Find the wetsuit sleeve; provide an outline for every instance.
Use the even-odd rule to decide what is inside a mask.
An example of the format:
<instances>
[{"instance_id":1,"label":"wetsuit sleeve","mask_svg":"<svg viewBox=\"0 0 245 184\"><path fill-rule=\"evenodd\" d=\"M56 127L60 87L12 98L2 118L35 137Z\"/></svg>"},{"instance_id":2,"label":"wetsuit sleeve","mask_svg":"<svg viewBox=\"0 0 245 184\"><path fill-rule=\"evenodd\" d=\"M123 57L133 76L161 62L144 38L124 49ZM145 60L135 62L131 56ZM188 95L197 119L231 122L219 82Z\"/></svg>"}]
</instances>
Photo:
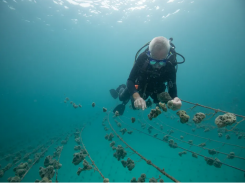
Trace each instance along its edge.
<instances>
[{"instance_id":1,"label":"wetsuit sleeve","mask_svg":"<svg viewBox=\"0 0 245 184\"><path fill-rule=\"evenodd\" d=\"M129 80L127 80L127 88L130 94L131 97L135 92L137 92L136 88L135 87L135 83L133 81Z\"/></svg>"},{"instance_id":2,"label":"wetsuit sleeve","mask_svg":"<svg viewBox=\"0 0 245 184\"><path fill-rule=\"evenodd\" d=\"M139 75L140 70L142 66L144 63L144 62L147 58L146 54L144 52L140 54L131 71L129 77L127 81L127 87L131 97L135 92L137 92L136 88L135 87L135 82Z\"/></svg>"},{"instance_id":3,"label":"wetsuit sleeve","mask_svg":"<svg viewBox=\"0 0 245 184\"><path fill-rule=\"evenodd\" d=\"M177 89L176 78L176 74L175 67L173 66L171 66L169 71L168 82L168 92L172 98L178 97L177 96Z\"/></svg>"}]
</instances>

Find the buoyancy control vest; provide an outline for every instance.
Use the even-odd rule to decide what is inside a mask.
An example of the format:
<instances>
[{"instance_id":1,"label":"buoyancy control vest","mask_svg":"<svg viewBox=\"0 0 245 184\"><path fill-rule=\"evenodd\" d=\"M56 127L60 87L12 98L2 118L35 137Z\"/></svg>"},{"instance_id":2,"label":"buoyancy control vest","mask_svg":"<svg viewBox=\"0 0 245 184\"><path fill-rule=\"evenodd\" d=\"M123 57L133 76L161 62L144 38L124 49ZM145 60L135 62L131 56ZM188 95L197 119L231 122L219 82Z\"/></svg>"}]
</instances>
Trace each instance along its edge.
<instances>
[{"instance_id":1,"label":"buoyancy control vest","mask_svg":"<svg viewBox=\"0 0 245 184\"><path fill-rule=\"evenodd\" d=\"M160 75L164 75L164 73L169 72L166 70L170 67L163 67L159 70L149 69L150 68L148 59L147 58L144 62L143 66L140 69L139 74L139 78L136 79L135 83L143 95L144 94L145 94L147 90L147 85L149 88L149 81L153 78L157 78L162 76ZM167 62L173 66L174 68L175 66L175 71L177 74L178 64L181 64L185 62L185 57L175 51L176 46L172 43L173 39L171 37L169 40L170 46L170 52L171 56L169 57ZM170 81L166 78L167 79L162 78L162 79L157 86L156 84L153 89L150 90L153 91L156 93L160 90L165 90L166 86L164 85L167 81L168 83L168 85L173 85L172 81ZM146 53L149 49L149 43L151 42L149 42L144 45L144 46L140 48L136 54L134 64L135 64L137 59L140 52L144 47L148 46L143 53ZM177 55L178 55L183 58L183 61L181 62L177 62Z\"/></svg>"}]
</instances>

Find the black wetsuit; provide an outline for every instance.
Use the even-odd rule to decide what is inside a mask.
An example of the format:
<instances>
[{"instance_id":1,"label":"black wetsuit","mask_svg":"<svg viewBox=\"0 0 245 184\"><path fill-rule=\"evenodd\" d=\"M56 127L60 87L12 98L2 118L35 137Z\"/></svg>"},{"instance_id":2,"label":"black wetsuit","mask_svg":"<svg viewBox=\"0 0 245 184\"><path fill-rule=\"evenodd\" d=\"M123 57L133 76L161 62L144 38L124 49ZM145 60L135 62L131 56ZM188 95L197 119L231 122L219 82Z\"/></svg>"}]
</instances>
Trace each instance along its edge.
<instances>
[{"instance_id":1,"label":"black wetsuit","mask_svg":"<svg viewBox=\"0 0 245 184\"><path fill-rule=\"evenodd\" d=\"M139 56L131 71L131 72L127 81L127 86L122 93L119 94L119 98L125 105L129 100L131 97L132 106L134 109L134 100L132 95L136 92L138 92L143 99L145 100L150 96L153 100L154 103L159 103L158 99L157 98L157 94L158 94L165 91L166 87L165 83L167 82L168 86L168 92L172 98L173 98L177 97L176 74L175 67L173 63L172 65L171 59L172 55L170 58L170 61L166 62L168 63L160 69L153 69L153 67L149 64L147 55L146 54L147 50L142 53ZM136 89L135 85L138 85L138 89Z\"/></svg>"}]
</instances>

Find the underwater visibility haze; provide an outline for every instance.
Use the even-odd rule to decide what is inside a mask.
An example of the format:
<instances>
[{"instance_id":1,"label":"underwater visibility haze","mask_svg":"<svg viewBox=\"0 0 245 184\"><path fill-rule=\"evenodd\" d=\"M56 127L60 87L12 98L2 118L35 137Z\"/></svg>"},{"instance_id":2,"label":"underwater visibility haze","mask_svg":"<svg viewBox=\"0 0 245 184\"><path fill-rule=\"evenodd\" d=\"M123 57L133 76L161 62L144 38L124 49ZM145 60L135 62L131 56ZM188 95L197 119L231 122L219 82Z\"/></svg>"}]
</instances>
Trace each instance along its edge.
<instances>
[{"instance_id":1,"label":"underwater visibility haze","mask_svg":"<svg viewBox=\"0 0 245 184\"><path fill-rule=\"evenodd\" d=\"M0 182L50 182L141 182L245 182L245 120L245 62L245 0L70 0L0 0L0 174ZM136 52L149 41L158 36L162 36L172 40L176 52L184 56L186 62L178 65L176 76L177 93L182 103L181 109L174 111L170 109L171 97L156 107L154 103L143 110L133 110L131 102L127 104L123 115L114 113L113 109L122 102L111 97L110 90L126 83L134 64ZM183 58L177 55L177 61L182 62Z\"/></svg>"}]
</instances>

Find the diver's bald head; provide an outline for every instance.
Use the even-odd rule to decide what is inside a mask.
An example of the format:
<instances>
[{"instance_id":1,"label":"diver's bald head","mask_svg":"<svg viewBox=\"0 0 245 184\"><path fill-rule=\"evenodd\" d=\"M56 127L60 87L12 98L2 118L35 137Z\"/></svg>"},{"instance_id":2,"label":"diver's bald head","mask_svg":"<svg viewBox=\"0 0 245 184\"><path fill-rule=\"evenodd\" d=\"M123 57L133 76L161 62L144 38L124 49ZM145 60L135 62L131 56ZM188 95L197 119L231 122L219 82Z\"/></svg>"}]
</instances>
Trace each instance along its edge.
<instances>
[{"instance_id":1,"label":"diver's bald head","mask_svg":"<svg viewBox=\"0 0 245 184\"><path fill-rule=\"evenodd\" d=\"M149 50L151 53L151 57L154 59L158 60L162 60L166 58L170 50L170 44L168 39L164 37L160 36L158 37L156 37L152 39L149 45Z\"/></svg>"}]
</instances>

